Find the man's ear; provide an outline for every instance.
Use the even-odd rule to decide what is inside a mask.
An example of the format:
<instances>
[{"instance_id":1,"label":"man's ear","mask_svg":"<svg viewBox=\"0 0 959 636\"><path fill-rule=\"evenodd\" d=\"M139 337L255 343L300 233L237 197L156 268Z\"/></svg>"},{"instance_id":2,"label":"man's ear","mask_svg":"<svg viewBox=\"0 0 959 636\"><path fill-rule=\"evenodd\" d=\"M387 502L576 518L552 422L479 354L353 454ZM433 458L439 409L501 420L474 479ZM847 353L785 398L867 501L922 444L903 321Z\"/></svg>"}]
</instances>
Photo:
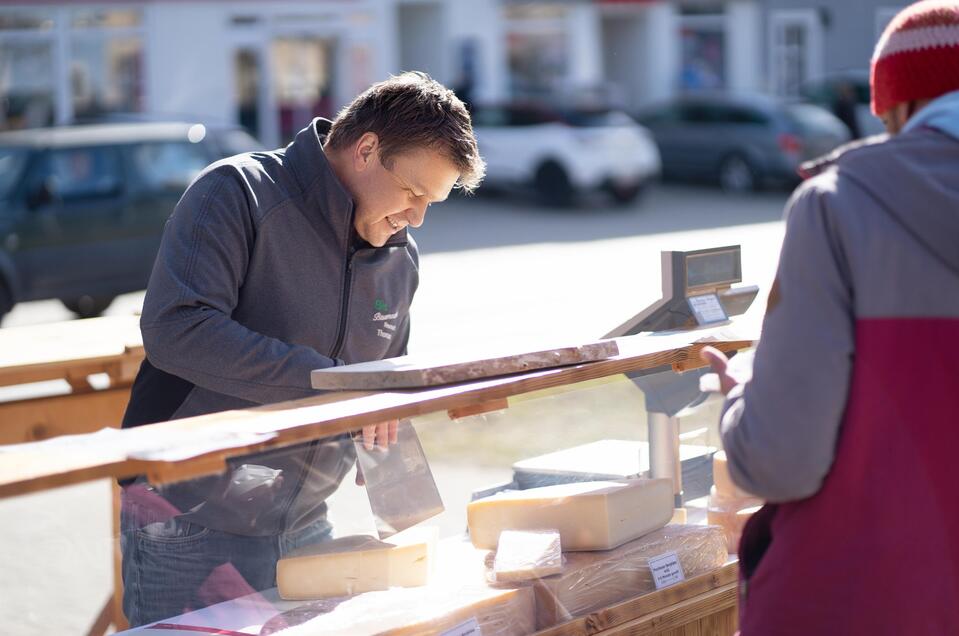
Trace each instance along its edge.
<instances>
[{"instance_id":1,"label":"man's ear","mask_svg":"<svg viewBox=\"0 0 959 636\"><path fill-rule=\"evenodd\" d=\"M378 151L378 136L374 133L366 131L354 145L353 158L354 169L358 172L362 172L372 166L376 158Z\"/></svg>"}]
</instances>

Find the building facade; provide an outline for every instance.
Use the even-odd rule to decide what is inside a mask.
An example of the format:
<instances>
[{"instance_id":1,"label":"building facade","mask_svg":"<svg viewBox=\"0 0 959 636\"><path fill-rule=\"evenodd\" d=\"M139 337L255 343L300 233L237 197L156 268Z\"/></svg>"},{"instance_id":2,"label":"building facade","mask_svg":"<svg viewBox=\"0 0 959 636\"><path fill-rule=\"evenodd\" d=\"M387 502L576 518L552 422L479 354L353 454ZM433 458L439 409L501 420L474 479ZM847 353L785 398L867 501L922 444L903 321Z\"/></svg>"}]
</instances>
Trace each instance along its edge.
<instances>
[{"instance_id":1,"label":"building facade","mask_svg":"<svg viewBox=\"0 0 959 636\"><path fill-rule=\"evenodd\" d=\"M764 91L793 98L805 82L837 71L866 68L877 34L905 3L876 0L515 0L309 0L264 2L249 0L111 0L95 3L70 0L22 2L0 0L0 129L68 123L118 113L139 113L160 117L186 117L243 124L270 146L284 142L314 115L331 115L369 84L401 70L423 69L472 100L488 102L512 99L609 100L629 110L681 93L702 90Z\"/></svg>"}]
</instances>

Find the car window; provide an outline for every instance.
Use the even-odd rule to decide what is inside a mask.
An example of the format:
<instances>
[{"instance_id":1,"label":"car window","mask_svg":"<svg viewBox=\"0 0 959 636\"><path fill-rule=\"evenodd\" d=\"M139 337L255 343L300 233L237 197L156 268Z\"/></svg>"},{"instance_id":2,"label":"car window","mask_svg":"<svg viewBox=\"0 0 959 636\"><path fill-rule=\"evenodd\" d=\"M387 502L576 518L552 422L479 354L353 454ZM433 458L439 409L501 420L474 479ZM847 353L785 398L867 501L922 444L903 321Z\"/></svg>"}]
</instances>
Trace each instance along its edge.
<instances>
[{"instance_id":1,"label":"car window","mask_svg":"<svg viewBox=\"0 0 959 636\"><path fill-rule=\"evenodd\" d=\"M634 121L630 116L620 111L597 110L593 111L585 110L580 110L576 111L569 111L564 114L563 120L568 124L577 127L620 127L633 125Z\"/></svg>"},{"instance_id":2,"label":"car window","mask_svg":"<svg viewBox=\"0 0 959 636\"><path fill-rule=\"evenodd\" d=\"M25 166L28 153L25 149L17 148L0 148L0 198L4 198L8 197L16 185Z\"/></svg>"},{"instance_id":3,"label":"car window","mask_svg":"<svg viewBox=\"0 0 959 636\"><path fill-rule=\"evenodd\" d=\"M509 112L509 125L516 127L539 125L552 122L557 120L557 118L544 111L534 108L512 108Z\"/></svg>"},{"instance_id":4,"label":"car window","mask_svg":"<svg viewBox=\"0 0 959 636\"><path fill-rule=\"evenodd\" d=\"M86 198L108 196L119 191L122 185L121 169L117 147L84 147L78 148L57 149L49 151L39 167L35 183L44 184L50 195L64 202Z\"/></svg>"},{"instance_id":5,"label":"car window","mask_svg":"<svg viewBox=\"0 0 959 636\"><path fill-rule=\"evenodd\" d=\"M217 149L221 157L227 157L240 154L265 150L265 146L254 137L246 131L241 129L229 129L216 133L213 137L218 148Z\"/></svg>"},{"instance_id":6,"label":"car window","mask_svg":"<svg viewBox=\"0 0 959 636\"><path fill-rule=\"evenodd\" d=\"M758 125L765 125L770 122L770 118L764 113L754 109L742 107L729 107L725 113L727 123L737 124Z\"/></svg>"},{"instance_id":7,"label":"car window","mask_svg":"<svg viewBox=\"0 0 959 636\"><path fill-rule=\"evenodd\" d=\"M192 181L210 162L202 145L187 142L171 141L169 142L153 142L140 144L134 147L133 156L137 171L148 185L157 189L185 189Z\"/></svg>"},{"instance_id":8,"label":"car window","mask_svg":"<svg viewBox=\"0 0 959 636\"><path fill-rule=\"evenodd\" d=\"M672 106L666 106L640 114L638 120L645 125L650 125L650 126L677 122L681 120L679 108Z\"/></svg>"},{"instance_id":9,"label":"car window","mask_svg":"<svg viewBox=\"0 0 959 636\"><path fill-rule=\"evenodd\" d=\"M507 113L502 108L490 107L474 108L471 117L473 125L484 127L500 127L508 125Z\"/></svg>"},{"instance_id":10,"label":"car window","mask_svg":"<svg viewBox=\"0 0 959 636\"><path fill-rule=\"evenodd\" d=\"M834 115L820 107L808 104L795 104L786 108L787 117L802 133L815 133L834 132L841 129L841 124Z\"/></svg>"}]
</instances>

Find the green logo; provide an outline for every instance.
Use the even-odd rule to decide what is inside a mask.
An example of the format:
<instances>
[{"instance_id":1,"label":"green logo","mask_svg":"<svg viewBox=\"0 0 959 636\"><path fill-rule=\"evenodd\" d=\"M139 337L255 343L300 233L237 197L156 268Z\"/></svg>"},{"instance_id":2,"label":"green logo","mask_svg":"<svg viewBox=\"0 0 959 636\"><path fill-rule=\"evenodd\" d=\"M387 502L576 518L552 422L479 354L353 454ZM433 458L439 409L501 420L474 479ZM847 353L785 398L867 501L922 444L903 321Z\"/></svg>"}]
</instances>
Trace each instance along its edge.
<instances>
[{"instance_id":1,"label":"green logo","mask_svg":"<svg viewBox=\"0 0 959 636\"><path fill-rule=\"evenodd\" d=\"M384 313L388 313L389 308L387 304L384 300L380 299L376 299L374 303L374 308L379 312Z\"/></svg>"}]
</instances>

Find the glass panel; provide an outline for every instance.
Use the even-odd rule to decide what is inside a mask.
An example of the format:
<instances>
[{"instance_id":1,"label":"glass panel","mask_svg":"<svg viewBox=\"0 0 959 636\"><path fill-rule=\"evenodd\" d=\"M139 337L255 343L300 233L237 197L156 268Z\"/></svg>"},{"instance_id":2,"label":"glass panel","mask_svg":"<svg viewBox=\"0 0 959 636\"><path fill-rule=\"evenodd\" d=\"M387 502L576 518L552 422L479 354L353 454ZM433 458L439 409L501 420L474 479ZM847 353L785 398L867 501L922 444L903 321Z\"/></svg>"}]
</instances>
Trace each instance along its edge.
<instances>
[{"instance_id":1,"label":"glass panel","mask_svg":"<svg viewBox=\"0 0 959 636\"><path fill-rule=\"evenodd\" d=\"M130 28L142 26L142 12L137 9L82 9L73 11L71 25L75 28Z\"/></svg>"},{"instance_id":2,"label":"glass panel","mask_svg":"<svg viewBox=\"0 0 959 636\"><path fill-rule=\"evenodd\" d=\"M283 143L287 143L316 116L330 117L334 114L332 96L334 63L332 55L333 47L331 41L304 37L300 38L281 38L274 41L272 49L272 63L281 139Z\"/></svg>"},{"instance_id":3,"label":"glass panel","mask_svg":"<svg viewBox=\"0 0 959 636\"><path fill-rule=\"evenodd\" d=\"M74 38L72 47L71 70L71 79L75 117L79 119L93 118L110 112L142 112L143 56L143 43L139 37L119 38Z\"/></svg>"},{"instance_id":4,"label":"glass panel","mask_svg":"<svg viewBox=\"0 0 959 636\"><path fill-rule=\"evenodd\" d=\"M53 125L54 117L54 81L52 43L43 41L0 42L0 130L29 128Z\"/></svg>"}]
</instances>

